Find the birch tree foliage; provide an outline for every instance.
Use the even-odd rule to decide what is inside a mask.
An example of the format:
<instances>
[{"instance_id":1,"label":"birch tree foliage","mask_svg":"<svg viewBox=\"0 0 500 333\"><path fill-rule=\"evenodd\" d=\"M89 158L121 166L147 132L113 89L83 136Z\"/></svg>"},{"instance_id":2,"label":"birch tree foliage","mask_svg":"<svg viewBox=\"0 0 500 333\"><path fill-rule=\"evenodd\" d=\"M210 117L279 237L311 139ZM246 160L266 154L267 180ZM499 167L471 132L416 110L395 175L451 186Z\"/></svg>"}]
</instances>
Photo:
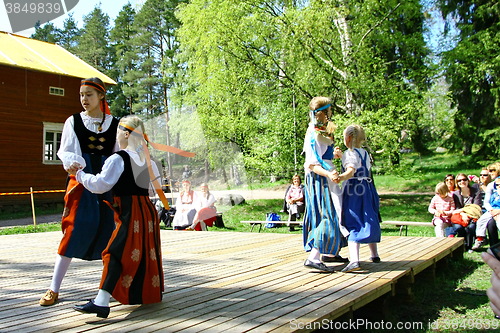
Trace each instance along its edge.
<instances>
[{"instance_id":1,"label":"birch tree foliage","mask_svg":"<svg viewBox=\"0 0 500 333\"><path fill-rule=\"evenodd\" d=\"M292 147L293 141L283 133L299 132L296 136L303 137L309 99L317 95L333 96L340 114L359 122L369 121L369 125L377 125L384 139L390 137L399 138L400 128L408 128L420 104L412 101L422 84L422 59L425 55L422 28L416 25L422 18L418 1L410 1L404 12L398 12L400 5L395 0L382 3L375 1L317 1L301 2L252 0L241 3L220 0L207 2L195 0L181 8L178 16L184 24L179 33L187 66L189 92L202 120L213 137L224 137L240 145L248 161L276 158L273 148ZM292 108L292 99L302 111L302 120L297 125L296 108ZM399 142L395 139L385 146L392 151L397 151ZM299 131L290 131L294 126L299 126ZM373 118L377 116L389 114L393 116ZM384 143L380 140L375 144L380 147ZM277 125L275 119L282 120Z\"/></svg>"},{"instance_id":2,"label":"birch tree foliage","mask_svg":"<svg viewBox=\"0 0 500 333\"><path fill-rule=\"evenodd\" d=\"M229 38L229 34L236 36L235 30L242 11L240 6L227 1L215 1L206 6L201 1L196 1L184 6L179 17L183 23L179 33L183 55L187 65L188 91L193 93L187 95L184 102L195 106L201 122L205 129L205 134L209 140L235 143L244 151L250 152L250 142L258 136L259 126L257 113L259 102L256 98L265 98L256 92L262 89L262 85L257 82L261 79L252 75L255 71L249 70L248 61L239 60L240 54L234 55L235 51L239 52L238 39Z\"/></svg>"}]
</instances>

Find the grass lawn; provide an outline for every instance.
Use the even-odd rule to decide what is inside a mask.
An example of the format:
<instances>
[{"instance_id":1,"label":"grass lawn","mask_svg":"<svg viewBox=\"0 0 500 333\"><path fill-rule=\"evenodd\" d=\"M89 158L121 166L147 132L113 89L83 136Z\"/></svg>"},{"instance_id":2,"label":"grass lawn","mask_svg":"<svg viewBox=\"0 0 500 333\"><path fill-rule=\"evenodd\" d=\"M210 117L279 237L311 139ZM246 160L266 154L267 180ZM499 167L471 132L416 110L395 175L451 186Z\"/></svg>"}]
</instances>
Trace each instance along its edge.
<instances>
[{"instance_id":1,"label":"grass lawn","mask_svg":"<svg viewBox=\"0 0 500 333\"><path fill-rule=\"evenodd\" d=\"M481 259L479 253L464 253L464 260L449 260L445 268L438 270L435 279L417 278L413 289L414 293L412 300L399 303L391 303L390 308L392 317L390 321L408 323L419 322L424 324L424 330L405 329L406 332L483 332L482 328L495 327L500 328L500 320L494 319L485 291L490 285L491 270ZM400 167L390 173L384 173L376 169L375 182L381 196L381 215L384 220L430 221L432 216L426 211L436 183L443 180L446 174L463 172L467 174L478 174L481 166L461 157L448 154L437 154L423 158L412 153L404 156ZM267 212L279 212L282 206L282 200L249 200L239 206L218 206L218 211L222 211L225 228L210 228L214 230L225 232L231 231L250 232L251 226L239 222L242 220L264 220ZM0 230L0 234L60 230L59 224L37 226L9 228ZM423 227L408 227L408 236L434 237L433 228ZM399 235L399 229L395 226L382 225L383 235ZM262 232L291 233L287 227L266 229ZM360 312L359 316L369 316L369 314ZM292 233L300 234L302 230L298 229ZM380 321L382 318L370 318L374 321Z\"/></svg>"}]
</instances>

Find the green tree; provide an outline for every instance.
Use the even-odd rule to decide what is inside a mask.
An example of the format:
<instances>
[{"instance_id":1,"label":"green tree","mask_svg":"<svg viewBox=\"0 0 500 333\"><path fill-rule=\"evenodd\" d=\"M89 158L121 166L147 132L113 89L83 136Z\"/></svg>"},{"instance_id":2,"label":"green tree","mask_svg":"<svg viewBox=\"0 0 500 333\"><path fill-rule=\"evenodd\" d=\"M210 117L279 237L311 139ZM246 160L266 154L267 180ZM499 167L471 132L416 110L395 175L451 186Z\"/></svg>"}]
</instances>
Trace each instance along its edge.
<instances>
[{"instance_id":1,"label":"green tree","mask_svg":"<svg viewBox=\"0 0 500 333\"><path fill-rule=\"evenodd\" d=\"M500 8L498 1L488 0L460 1L456 0L438 0L444 16L449 22L455 22L458 29L458 41L453 49L445 52L443 56L443 63L446 69L446 76L450 84L450 90L457 110L454 118L456 133L452 140L456 148L461 149L464 155L468 155L472 153L474 145L478 146L477 154L483 157L499 156L500 150L500 94L498 76L500 72L500 26L499 22Z\"/></svg>"},{"instance_id":2,"label":"green tree","mask_svg":"<svg viewBox=\"0 0 500 333\"><path fill-rule=\"evenodd\" d=\"M123 86L124 95L132 102L132 113L140 113L149 118L157 117L162 114L166 117L159 119L164 125L163 130L154 133L160 141L170 144L170 136L168 123L170 96L170 90L174 83L179 71L179 65L176 59L178 44L175 33L180 23L173 14L178 4L185 1L181 0L147 0L135 17L132 28L136 34L130 39L130 48L133 52L128 59L134 66L122 77L127 84ZM171 173L171 155L167 154L168 169Z\"/></svg>"},{"instance_id":3,"label":"green tree","mask_svg":"<svg viewBox=\"0 0 500 333\"><path fill-rule=\"evenodd\" d=\"M75 50L76 54L83 60L101 72L112 78L116 78L115 65L116 59L113 47L111 47L109 33L110 29L109 16L102 11L99 4L87 15L83 17L84 25L81 34L77 40L78 44ZM115 86L107 86L107 99L110 105L110 109L117 110L113 105L115 100L120 93L120 88Z\"/></svg>"},{"instance_id":4,"label":"green tree","mask_svg":"<svg viewBox=\"0 0 500 333\"><path fill-rule=\"evenodd\" d=\"M169 1L159 0L147 0L135 17L133 28L136 33L131 40L131 46L135 52L134 67L124 79L132 84L126 89L125 94L129 96L136 96L132 112L140 112L149 116L154 116L168 111L168 104L169 100L168 91L173 81L172 70L177 44L175 37L175 31L180 24L173 14L177 4L182 1L174 0ZM167 67L170 71L166 72Z\"/></svg>"},{"instance_id":5,"label":"green tree","mask_svg":"<svg viewBox=\"0 0 500 333\"><path fill-rule=\"evenodd\" d=\"M221 0L209 2L194 0L180 8L179 17L184 24L179 32L187 72L184 94L186 102L194 105L210 140L232 142L238 145L244 154L247 169L274 174L286 167L300 165L295 159L302 147L296 140L302 141L307 121L307 104L312 96L327 95L334 97L339 124L355 121L368 126L373 134L371 142L377 149L381 148L397 164L401 131L416 132L415 120L423 106L422 90L426 89L426 67L424 62L427 52L423 38L423 16L419 2L415 0L400 4L395 1L275 1L253 0L240 3Z\"/></svg>"},{"instance_id":6,"label":"green tree","mask_svg":"<svg viewBox=\"0 0 500 333\"><path fill-rule=\"evenodd\" d=\"M107 74L113 67L113 53L109 43L109 33L110 29L109 22L109 16L102 11L98 5L89 14L84 16L84 25L81 36L78 39L78 45L76 49L77 55L81 57L86 62L103 73Z\"/></svg>"},{"instance_id":7,"label":"green tree","mask_svg":"<svg viewBox=\"0 0 500 333\"><path fill-rule=\"evenodd\" d=\"M47 23L42 26L38 21L35 25L35 32L29 37L31 38L51 43L55 43L59 41L60 35L60 30L54 26L54 24L50 22Z\"/></svg>"},{"instance_id":8,"label":"green tree","mask_svg":"<svg viewBox=\"0 0 500 333\"><path fill-rule=\"evenodd\" d=\"M60 30L59 38L58 43L64 48L70 52L75 54L78 44L78 40L81 35L82 31L78 28L77 23L74 19L71 12L64 21L62 30Z\"/></svg>"},{"instance_id":9,"label":"green tree","mask_svg":"<svg viewBox=\"0 0 500 333\"><path fill-rule=\"evenodd\" d=\"M116 88L117 93L110 110L116 116L123 116L132 113L132 109L135 102L134 96L126 92L128 84L125 79L128 72L135 68L135 49L131 44L131 40L137 33L134 27L134 21L136 13L130 4L126 4L122 9L115 20L113 28L110 33L110 41L115 53L115 65L113 71L113 77L118 84Z\"/></svg>"}]
</instances>

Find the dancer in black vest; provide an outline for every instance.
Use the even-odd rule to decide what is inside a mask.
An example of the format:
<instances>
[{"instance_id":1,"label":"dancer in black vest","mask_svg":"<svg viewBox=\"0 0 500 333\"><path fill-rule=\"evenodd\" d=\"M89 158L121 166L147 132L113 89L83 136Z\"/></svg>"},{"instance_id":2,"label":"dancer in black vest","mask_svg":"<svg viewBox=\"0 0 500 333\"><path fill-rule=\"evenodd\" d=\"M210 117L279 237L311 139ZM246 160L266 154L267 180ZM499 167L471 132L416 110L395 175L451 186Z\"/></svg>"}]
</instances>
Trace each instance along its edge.
<instances>
[{"instance_id":1,"label":"dancer in black vest","mask_svg":"<svg viewBox=\"0 0 500 333\"><path fill-rule=\"evenodd\" d=\"M100 260L102 251L106 246L114 229L113 212L103 201L111 199L111 193L93 194L76 181L75 177L70 175L67 181L67 188L65 196L65 206L62 219L62 225L63 237L60 243L54 268L54 272L50 287L38 303L43 306L53 305L58 299L60 286L73 258L78 258L86 260ZM60 145L57 155L63 163L63 167L67 171L74 162L84 167L85 172L96 174L100 172L106 158L118 149L116 142L116 136L118 120L110 115L105 96L106 90L102 81L96 77L81 81L80 92L80 101L84 111L69 117L64 124Z\"/></svg>"},{"instance_id":2,"label":"dancer in black vest","mask_svg":"<svg viewBox=\"0 0 500 333\"><path fill-rule=\"evenodd\" d=\"M109 314L109 302L111 296L123 304L144 304L161 302L164 286L162 264L159 221L157 212L149 197L150 179L155 179L160 175L155 163L151 163L145 142L144 127L142 121L136 116L127 116L120 120L117 133L117 141L121 150L107 159L100 173L96 175L87 173L76 165L70 171L83 186L94 193L103 193L112 189L114 197L112 206L115 211L115 218L116 228L106 248L103 252L103 272L97 297L84 305L74 306L75 310L86 313L96 313L98 317L106 318Z\"/></svg>"}]
</instances>

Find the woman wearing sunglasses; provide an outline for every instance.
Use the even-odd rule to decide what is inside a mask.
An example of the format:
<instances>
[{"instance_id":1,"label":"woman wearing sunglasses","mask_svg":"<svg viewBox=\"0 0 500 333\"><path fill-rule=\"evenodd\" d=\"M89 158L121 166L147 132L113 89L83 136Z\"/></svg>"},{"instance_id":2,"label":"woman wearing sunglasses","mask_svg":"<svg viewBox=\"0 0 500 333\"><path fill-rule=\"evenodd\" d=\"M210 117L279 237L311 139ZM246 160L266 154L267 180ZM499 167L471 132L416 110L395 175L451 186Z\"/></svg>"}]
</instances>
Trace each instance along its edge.
<instances>
[{"instance_id":1,"label":"woman wearing sunglasses","mask_svg":"<svg viewBox=\"0 0 500 333\"><path fill-rule=\"evenodd\" d=\"M454 214L460 213L467 204L475 204L480 207L482 206L481 193L478 188L470 185L469 179L465 173L459 173L456 177L457 190L452 193L456 209L453 213ZM453 223L449 230L450 231L449 236L457 235L459 237L464 237L465 245L467 250L471 248L474 242L475 236L476 223L472 222L465 226L457 223Z\"/></svg>"},{"instance_id":2,"label":"woman wearing sunglasses","mask_svg":"<svg viewBox=\"0 0 500 333\"><path fill-rule=\"evenodd\" d=\"M457 186L455 180L455 176L452 174L447 174L444 179L444 183L448 186L450 197L454 191L457 190Z\"/></svg>"}]
</instances>

